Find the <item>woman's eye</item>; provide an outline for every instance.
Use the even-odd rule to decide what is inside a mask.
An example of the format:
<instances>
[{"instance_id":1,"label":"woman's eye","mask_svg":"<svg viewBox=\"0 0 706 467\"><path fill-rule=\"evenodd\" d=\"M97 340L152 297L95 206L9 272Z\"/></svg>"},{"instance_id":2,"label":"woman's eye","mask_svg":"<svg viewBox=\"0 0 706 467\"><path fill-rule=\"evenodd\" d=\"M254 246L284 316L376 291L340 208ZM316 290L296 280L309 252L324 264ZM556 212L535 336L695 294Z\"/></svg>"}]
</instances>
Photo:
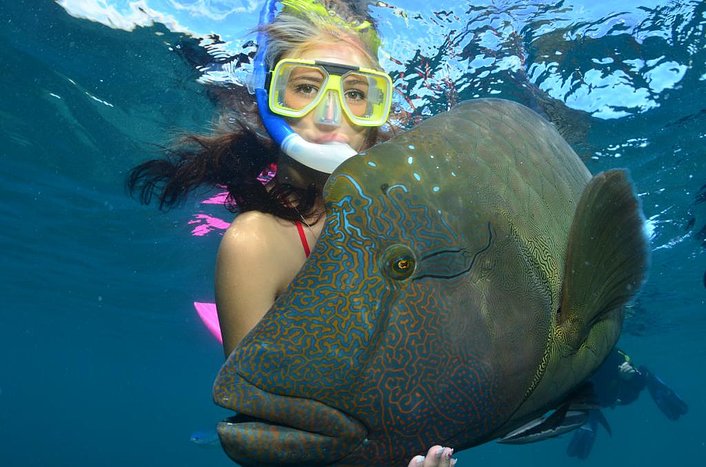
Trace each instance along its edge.
<instances>
[{"instance_id":1,"label":"woman's eye","mask_svg":"<svg viewBox=\"0 0 706 467\"><path fill-rule=\"evenodd\" d=\"M366 97L365 93L359 90L355 89L350 89L352 90L347 90L345 93L346 99L350 101L362 101L366 99Z\"/></svg>"},{"instance_id":2,"label":"woman's eye","mask_svg":"<svg viewBox=\"0 0 706 467\"><path fill-rule=\"evenodd\" d=\"M299 94L306 95L315 95L317 94L319 90L316 86L309 84L300 84L295 86L295 92Z\"/></svg>"}]
</instances>

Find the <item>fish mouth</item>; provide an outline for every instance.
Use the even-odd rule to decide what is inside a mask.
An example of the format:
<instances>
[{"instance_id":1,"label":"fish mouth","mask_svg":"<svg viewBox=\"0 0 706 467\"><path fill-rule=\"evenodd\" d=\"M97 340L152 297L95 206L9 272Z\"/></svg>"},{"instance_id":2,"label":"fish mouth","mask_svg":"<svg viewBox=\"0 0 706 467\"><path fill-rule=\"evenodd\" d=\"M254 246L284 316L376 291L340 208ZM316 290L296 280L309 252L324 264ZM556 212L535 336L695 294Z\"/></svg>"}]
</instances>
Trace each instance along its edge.
<instances>
[{"instance_id":1,"label":"fish mouth","mask_svg":"<svg viewBox=\"0 0 706 467\"><path fill-rule=\"evenodd\" d=\"M243 466L313 466L330 464L348 455L366 440L367 431L361 423L335 408L311 399L273 394L256 387L236 375L235 379L227 376L225 385L219 376L214 386L214 400L219 405L234 410L237 414L222 421L216 427L222 447L229 457Z\"/></svg>"}]
</instances>

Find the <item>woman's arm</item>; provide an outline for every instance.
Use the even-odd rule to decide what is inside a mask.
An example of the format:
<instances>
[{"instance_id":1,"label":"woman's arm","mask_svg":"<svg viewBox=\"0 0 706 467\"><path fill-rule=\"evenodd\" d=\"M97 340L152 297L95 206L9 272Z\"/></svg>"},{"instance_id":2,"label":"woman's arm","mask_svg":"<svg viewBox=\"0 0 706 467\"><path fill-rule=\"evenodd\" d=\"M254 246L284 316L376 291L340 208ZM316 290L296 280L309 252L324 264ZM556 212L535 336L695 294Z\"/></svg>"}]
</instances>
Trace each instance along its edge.
<instances>
[{"instance_id":1,"label":"woman's arm","mask_svg":"<svg viewBox=\"0 0 706 467\"><path fill-rule=\"evenodd\" d=\"M216 297L219 321L223 338L224 352L227 358L233 349L261 319L274 302L280 285L280 271L272 264L273 250L272 229L267 227L267 221L260 213L243 213L237 217L222 239L217 256L215 279Z\"/></svg>"}]
</instances>

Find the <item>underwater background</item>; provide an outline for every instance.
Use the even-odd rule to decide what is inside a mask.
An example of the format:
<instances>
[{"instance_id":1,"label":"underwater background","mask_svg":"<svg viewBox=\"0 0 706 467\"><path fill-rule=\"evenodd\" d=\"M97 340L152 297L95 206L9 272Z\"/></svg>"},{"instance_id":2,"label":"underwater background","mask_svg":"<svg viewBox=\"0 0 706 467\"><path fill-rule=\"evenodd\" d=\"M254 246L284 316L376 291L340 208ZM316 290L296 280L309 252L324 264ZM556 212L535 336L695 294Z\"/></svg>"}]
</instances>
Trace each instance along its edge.
<instances>
[{"instance_id":1,"label":"underwater background","mask_svg":"<svg viewBox=\"0 0 706 467\"><path fill-rule=\"evenodd\" d=\"M127 170L146 158L159 156L159 149L182 131L208 131L222 95L246 82L261 1L155 0L0 0L0 290L0 466L233 466L213 438L214 424L231 413L211 403L211 384L223 360L222 351L194 313L193 301L212 301L214 259L222 229L233 216L210 200L217 192L196 193L185 205L165 213L130 198L123 187ZM396 121L407 126L467 99L499 96L526 104L556 123L593 173L620 166L629 168L650 224L652 256L649 278L625 324L620 346L666 381L689 405L689 413L674 423L663 416L645 391L633 405L604 410L613 434L601 430L589 459L581 461L565 455L571 434L537 444L510 446L491 443L458 453L459 466L641 465L706 466L706 434L700 421L706 414L706 105L706 6L703 1L603 0L545 1L446 1L436 6L424 0L392 0L370 4L382 37L382 63L396 81Z\"/></svg>"}]
</instances>

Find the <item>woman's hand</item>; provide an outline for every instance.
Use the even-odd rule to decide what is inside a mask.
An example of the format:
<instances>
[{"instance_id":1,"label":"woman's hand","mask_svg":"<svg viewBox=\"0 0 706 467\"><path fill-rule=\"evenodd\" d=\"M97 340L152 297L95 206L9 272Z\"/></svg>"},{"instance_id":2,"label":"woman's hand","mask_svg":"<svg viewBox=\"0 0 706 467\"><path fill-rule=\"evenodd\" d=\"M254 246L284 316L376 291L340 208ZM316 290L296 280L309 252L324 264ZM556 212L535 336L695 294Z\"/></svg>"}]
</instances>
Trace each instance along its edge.
<instances>
[{"instance_id":1,"label":"woman's hand","mask_svg":"<svg viewBox=\"0 0 706 467\"><path fill-rule=\"evenodd\" d=\"M436 445L429 449L426 456L419 455L414 457L409 463L408 467L450 467L456 464L457 459L452 458L453 453L453 449Z\"/></svg>"}]
</instances>

